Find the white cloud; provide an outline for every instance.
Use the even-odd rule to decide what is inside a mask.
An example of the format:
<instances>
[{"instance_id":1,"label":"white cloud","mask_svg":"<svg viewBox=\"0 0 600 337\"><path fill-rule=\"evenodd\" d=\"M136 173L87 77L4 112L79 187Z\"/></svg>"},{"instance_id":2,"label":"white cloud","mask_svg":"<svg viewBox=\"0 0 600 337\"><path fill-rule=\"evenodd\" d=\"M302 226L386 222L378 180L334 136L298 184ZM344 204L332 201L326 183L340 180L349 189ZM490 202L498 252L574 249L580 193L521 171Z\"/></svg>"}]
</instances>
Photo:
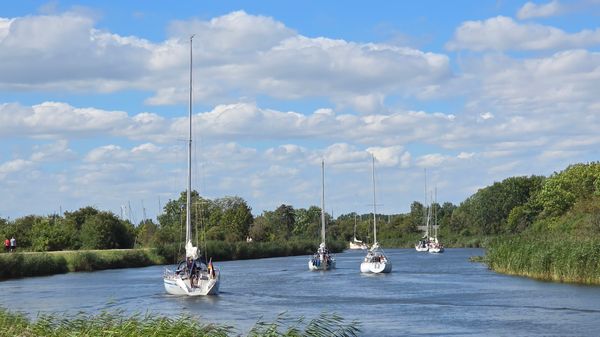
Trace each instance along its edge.
<instances>
[{"instance_id":1,"label":"white cloud","mask_svg":"<svg viewBox=\"0 0 600 337\"><path fill-rule=\"evenodd\" d=\"M424 167L426 168L433 167L437 167L444 163L445 162L451 159L450 157L439 153L435 153L433 154L428 154L421 156L416 159L416 165L420 167Z\"/></svg>"},{"instance_id":2,"label":"white cloud","mask_svg":"<svg viewBox=\"0 0 600 337\"><path fill-rule=\"evenodd\" d=\"M38 145L34 146L34 151L31 156L31 160L35 162L50 161L58 161L71 160L76 159L76 154L73 150L69 148L67 140L63 139L50 144Z\"/></svg>"},{"instance_id":3,"label":"white cloud","mask_svg":"<svg viewBox=\"0 0 600 337\"><path fill-rule=\"evenodd\" d=\"M480 118L483 120L487 120L495 118L494 117L494 115L490 112L485 112L480 114Z\"/></svg>"},{"instance_id":4,"label":"white cloud","mask_svg":"<svg viewBox=\"0 0 600 337\"><path fill-rule=\"evenodd\" d=\"M117 145L106 145L94 149L86 155L84 160L87 162L110 162L114 160L121 160L127 158L127 152Z\"/></svg>"},{"instance_id":5,"label":"white cloud","mask_svg":"<svg viewBox=\"0 0 600 337\"><path fill-rule=\"evenodd\" d=\"M1 164L0 167L0 178L5 179L8 175L12 173L16 173L26 169L32 166L34 164L30 161L21 159L16 159Z\"/></svg>"},{"instance_id":6,"label":"white cloud","mask_svg":"<svg viewBox=\"0 0 600 337\"><path fill-rule=\"evenodd\" d=\"M406 165L407 157L402 158L405 154L403 147L398 145L399 146L381 147L373 147L367 148L367 151L371 153L375 158L378 164L385 166L396 166L402 163L402 164Z\"/></svg>"},{"instance_id":7,"label":"white cloud","mask_svg":"<svg viewBox=\"0 0 600 337\"><path fill-rule=\"evenodd\" d=\"M526 2L518 11L516 16L520 19L526 19L540 17L548 17L560 14L564 9L558 0L554 0L550 2L542 4L536 4L532 2Z\"/></svg>"},{"instance_id":8,"label":"white cloud","mask_svg":"<svg viewBox=\"0 0 600 337\"><path fill-rule=\"evenodd\" d=\"M477 51L494 50L498 51L511 50L550 50L578 48L600 45L600 29L592 30L583 30L579 32L570 34L553 27L531 23L519 23L508 17L499 16L483 21L465 21L456 29L453 40L445 46L450 50L468 49Z\"/></svg>"},{"instance_id":9,"label":"white cloud","mask_svg":"<svg viewBox=\"0 0 600 337\"><path fill-rule=\"evenodd\" d=\"M174 22L171 26L171 36L165 41L153 42L134 36L123 36L96 28L96 22L92 17L72 12L54 15L42 15L0 19L0 88L14 90L44 90L108 92L129 89L147 90L155 93L145 101L151 104L170 104L187 100L187 88L184 84L187 73L189 32L196 32L194 62L197 75L195 81L195 97L209 103L220 103L258 94L284 99L325 96L334 103L370 112L380 108L384 98L390 94L418 95L452 76L447 56L384 44L364 43L330 39L323 37L311 38L300 35L280 22L268 17L253 15L238 11L205 21L195 20ZM39 55L44 55L44 60L40 63Z\"/></svg>"}]
</instances>

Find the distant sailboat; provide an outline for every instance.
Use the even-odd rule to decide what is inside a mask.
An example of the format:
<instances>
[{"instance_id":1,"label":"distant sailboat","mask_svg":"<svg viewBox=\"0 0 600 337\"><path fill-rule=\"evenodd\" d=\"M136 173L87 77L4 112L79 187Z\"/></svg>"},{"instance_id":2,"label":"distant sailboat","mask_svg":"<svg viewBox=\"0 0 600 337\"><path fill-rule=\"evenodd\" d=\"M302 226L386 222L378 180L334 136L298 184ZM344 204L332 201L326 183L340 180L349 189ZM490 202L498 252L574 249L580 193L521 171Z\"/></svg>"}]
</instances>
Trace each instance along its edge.
<instances>
[{"instance_id":1,"label":"distant sailboat","mask_svg":"<svg viewBox=\"0 0 600 337\"><path fill-rule=\"evenodd\" d=\"M425 234L415 246L415 249L419 252L427 252L429 249L429 245L431 241L430 232L431 223L430 225L431 216L430 211L431 213L431 207L427 207L425 212L426 212L425 222L426 224L426 230Z\"/></svg>"},{"instance_id":2,"label":"distant sailboat","mask_svg":"<svg viewBox=\"0 0 600 337\"><path fill-rule=\"evenodd\" d=\"M314 271L319 270L327 270L334 269L336 264L335 258L332 256L326 246L325 234L325 219L324 200L325 196L324 187L324 161L322 161L322 173L322 187L321 210L321 222L322 226L321 231L321 235L322 241L316 253L309 259L308 264L309 269Z\"/></svg>"},{"instance_id":3,"label":"distant sailboat","mask_svg":"<svg viewBox=\"0 0 600 337\"><path fill-rule=\"evenodd\" d=\"M437 222L437 187L435 190L435 196L434 201L431 206L433 214L433 224L432 226L434 235L433 236L429 243L429 252L432 253L443 253L444 251L444 247L438 239L438 228L439 226Z\"/></svg>"},{"instance_id":4,"label":"distant sailboat","mask_svg":"<svg viewBox=\"0 0 600 337\"><path fill-rule=\"evenodd\" d=\"M372 168L373 190L373 227L374 239L372 247L368 252L360 266L361 273L390 273L392 270L392 264L379 245L376 234L377 234L376 200L375 183L375 160L373 155L372 158Z\"/></svg>"},{"instance_id":5,"label":"distant sailboat","mask_svg":"<svg viewBox=\"0 0 600 337\"><path fill-rule=\"evenodd\" d=\"M429 251L429 245L431 240L430 233L431 207L427 206L428 202L428 198L427 193L428 195L427 184L427 174L425 169L425 193L424 214L425 230L425 234L419 241L415 246L416 251L421 252L425 252Z\"/></svg>"},{"instance_id":6,"label":"distant sailboat","mask_svg":"<svg viewBox=\"0 0 600 337\"><path fill-rule=\"evenodd\" d=\"M356 233L357 217L355 213L354 220L354 233L353 240L349 242L349 249L353 250L364 249L368 249L367 245L362 241L357 239L356 237Z\"/></svg>"},{"instance_id":7,"label":"distant sailboat","mask_svg":"<svg viewBox=\"0 0 600 337\"><path fill-rule=\"evenodd\" d=\"M190 36L190 76L189 121L188 160L187 192L186 205L186 218L185 259L179 263L176 270L165 269L163 276L165 290L170 294L177 295L197 296L218 294L220 282L220 271L215 268L212 263L212 258L209 262L200 260L201 255L197 247L193 246L192 241L191 216L191 166L192 160L191 156L192 146L192 40L194 36Z\"/></svg>"}]
</instances>

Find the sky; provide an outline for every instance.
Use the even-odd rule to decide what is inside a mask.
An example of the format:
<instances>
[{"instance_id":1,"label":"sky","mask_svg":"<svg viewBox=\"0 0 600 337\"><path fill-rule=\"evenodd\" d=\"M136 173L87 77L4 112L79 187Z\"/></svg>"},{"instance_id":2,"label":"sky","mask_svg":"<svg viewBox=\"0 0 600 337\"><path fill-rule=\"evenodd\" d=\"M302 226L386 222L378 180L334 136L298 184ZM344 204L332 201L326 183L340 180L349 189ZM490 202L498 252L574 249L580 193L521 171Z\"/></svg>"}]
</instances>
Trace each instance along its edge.
<instances>
[{"instance_id":1,"label":"sky","mask_svg":"<svg viewBox=\"0 0 600 337\"><path fill-rule=\"evenodd\" d=\"M113 212L135 222L158 215L162 206L186 188L186 150L189 78L189 38L193 33L193 188L209 199L238 195L247 201L255 216L286 203L300 209L320 204L321 182L320 161L325 161L325 209L335 217L349 212L369 213L372 209L371 155L375 158L377 209L384 214L407 212L412 201L426 202L436 189L438 202L460 203L479 189L512 176L549 175L577 162L597 161L600 157L600 0L534 2L514 1L410 1L180 1L173 3L154 1L30 1L4 3L0 11L0 217L13 219L31 214L48 215L90 206Z\"/></svg>"}]
</instances>

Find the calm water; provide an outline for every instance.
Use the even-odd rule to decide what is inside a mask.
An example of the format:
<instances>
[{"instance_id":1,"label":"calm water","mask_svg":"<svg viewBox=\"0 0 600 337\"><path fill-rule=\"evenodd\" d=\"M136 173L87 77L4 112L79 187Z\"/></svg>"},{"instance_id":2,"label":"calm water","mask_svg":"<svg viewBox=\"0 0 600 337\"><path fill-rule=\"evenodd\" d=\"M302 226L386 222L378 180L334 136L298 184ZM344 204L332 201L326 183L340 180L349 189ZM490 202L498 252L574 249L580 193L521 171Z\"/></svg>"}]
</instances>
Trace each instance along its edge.
<instances>
[{"instance_id":1,"label":"calm water","mask_svg":"<svg viewBox=\"0 0 600 337\"><path fill-rule=\"evenodd\" d=\"M270 320L285 311L292 316L316 317L320 312L336 312L348 320L357 319L362 323L362 336L480 336L591 336L600 334L600 287L580 286L541 282L518 277L499 275L488 270L481 264L468 262L468 256L484 254L480 249L449 249L442 255L418 253L412 249L388 249L387 253L393 263L393 274L367 276L359 274L359 265L364 253L359 250L336 255L338 269L328 272L308 272L306 256L225 262L218 264L222 272L221 294L217 297L184 298L167 295L164 291L161 278L163 266L58 275L0 282L0 297L2 305L34 316L39 313L96 313L103 310L119 309L127 313L141 313L150 312L175 316L183 313L199 317L209 321L235 325L245 332L260 318Z\"/></svg>"}]
</instances>

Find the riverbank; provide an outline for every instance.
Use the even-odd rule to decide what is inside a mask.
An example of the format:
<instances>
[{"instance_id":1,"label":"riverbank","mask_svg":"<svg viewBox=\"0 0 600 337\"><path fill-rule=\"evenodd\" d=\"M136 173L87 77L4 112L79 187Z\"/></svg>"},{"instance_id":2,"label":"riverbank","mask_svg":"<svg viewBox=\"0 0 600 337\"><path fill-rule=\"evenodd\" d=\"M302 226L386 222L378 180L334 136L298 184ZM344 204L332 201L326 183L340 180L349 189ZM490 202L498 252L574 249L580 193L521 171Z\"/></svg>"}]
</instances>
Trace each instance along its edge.
<instances>
[{"instance_id":1,"label":"riverbank","mask_svg":"<svg viewBox=\"0 0 600 337\"><path fill-rule=\"evenodd\" d=\"M600 239L589 237L577 238L564 235L542 236L530 234L526 236L498 238L490 242L486 255L485 260L489 268L497 272L512 275L524 276L541 280L585 284L600 285Z\"/></svg>"},{"instance_id":2,"label":"riverbank","mask_svg":"<svg viewBox=\"0 0 600 337\"><path fill-rule=\"evenodd\" d=\"M0 254L0 280L34 276L43 276L71 272L140 267L155 265L174 264L180 259L183 251L179 245L164 245L157 248L131 249L99 250L62 251L48 252L28 252L6 253ZM215 262L222 261L301 255L309 255L316 251L318 243L309 241L267 242L235 242L231 243L216 241L209 241L201 250L206 249ZM345 247L345 242L332 242L327 245L334 252L341 252Z\"/></svg>"},{"instance_id":3,"label":"riverbank","mask_svg":"<svg viewBox=\"0 0 600 337\"><path fill-rule=\"evenodd\" d=\"M148 315L136 315L129 317L105 312L98 315L89 315L81 314L70 317L65 317L56 315L42 316L34 321L29 319L23 314L10 312L0 307L0 336L60 337L67 336L160 336L200 337L205 336L240 336L239 332L235 327L202 322L192 317L184 316L174 319L162 316ZM283 314L277 321L271 323L259 321L249 332L247 336L325 336L329 335L342 336L358 336L360 331L358 322L348 322L334 314L322 314L314 319L308 320L303 318L297 319L286 318Z\"/></svg>"}]
</instances>

